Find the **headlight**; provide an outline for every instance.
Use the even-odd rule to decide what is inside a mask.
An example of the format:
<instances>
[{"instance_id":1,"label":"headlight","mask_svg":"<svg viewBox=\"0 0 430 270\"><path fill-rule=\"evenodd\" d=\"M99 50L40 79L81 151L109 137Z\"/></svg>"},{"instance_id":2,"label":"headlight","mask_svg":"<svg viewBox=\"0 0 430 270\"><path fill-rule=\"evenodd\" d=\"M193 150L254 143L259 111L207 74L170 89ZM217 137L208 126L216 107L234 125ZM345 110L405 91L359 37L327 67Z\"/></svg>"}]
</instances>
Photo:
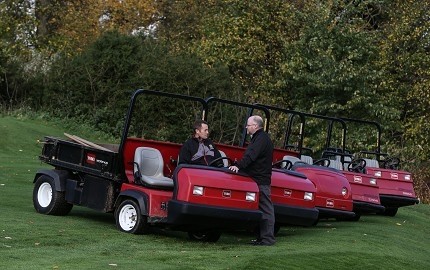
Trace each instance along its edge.
<instances>
[{"instance_id":1,"label":"headlight","mask_svg":"<svg viewBox=\"0 0 430 270\"><path fill-rule=\"evenodd\" d=\"M305 192L304 195L304 200L307 201L312 201L313 199L313 193L311 192Z\"/></svg>"},{"instance_id":2,"label":"headlight","mask_svg":"<svg viewBox=\"0 0 430 270\"><path fill-rule=\"evenodd\" d=\"M411 175L405 175L404 179L410 181L411 179Z\"/></svg>"},{"instance_id":3,"label":"headlight","mask_svg":"<svg viewBox=\"0 0 430 270\"><path fill-rule=\"evenodd\" d=\"M371 178L370 180L370 184L375 185L377 185L377 180L375 178Z\"/></svg>"},{"instance_id":4,"label":"headlight","mask_svg":"<svg viewBox=\"0 0 430 270\"><path fill-rule=\"evenodd\" d=\"M382 172L380 171L375 171L374 175L377 177L381 177L382 176Z\"/></svg>"},{"instance_id":5,"label":"headlight","mask_svg":"<svg viewBox=\"0 0 430 270\"><path fill-rule=\"evenodd\" d=\"M345 187L343 187L342 190L342 194L345 198L348 193L348 189Z\"/></svg>"},{"instance_id":6,"label":"headlight","mask_svg":"<svg viewBox=\"0 0 430 270\"><path fill-rule=\"evenodd\" d=\"M202 196L204 192L204 187L198 186L194 186L193 189L193 195Z\"/></svg>"},{"instance_id":7,"label":"headlight","mask_svg":"<svg viewBox=\"0 0 430 270\"><path fill-rule=\"evenodd\" d=\"M256 199L256 193L252 192L247 192L246 195L246 201L250 201L254 202Z\"/></svg>"}]
</instances>

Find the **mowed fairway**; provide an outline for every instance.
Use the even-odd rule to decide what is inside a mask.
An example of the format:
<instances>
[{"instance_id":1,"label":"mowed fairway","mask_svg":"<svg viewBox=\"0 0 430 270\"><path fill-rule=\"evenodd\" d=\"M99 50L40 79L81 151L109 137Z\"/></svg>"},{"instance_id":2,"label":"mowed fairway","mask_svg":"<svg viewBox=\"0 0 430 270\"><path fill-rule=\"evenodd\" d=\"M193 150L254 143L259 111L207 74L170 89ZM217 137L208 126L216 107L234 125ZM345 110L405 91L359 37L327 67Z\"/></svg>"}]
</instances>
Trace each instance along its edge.
<instances>
[{"instance_id":1,"label":"mowed fairway","mask_svg":"<svg viewBox=\"0 0 430 270\"><path fill-rule=\"evenodd\" d=\"M60 124L52 124L40 119L21 119L10 117L0 117L0 269L367 269L430 269L430 205L422 205L400 208L396 217L370 216L363 216L359 222L338 222L333 220L321 221L317 226L309 228L291 227L283 227L277 237L277 244L272 247L256 247L248 245L253 236L245 233L225 233L217 243L202 243L189 241L185 233L158 229L147 235L134 235L118 232L113 215L100 213L86 208L74 206L70 214L62 217L42 215L35 212L32 201L33 181L36 170L49 167L38 160L42 145L38 141L46 135L61 136L65 132L78 135L96 142L100 140L87 128L66 129Z\"/></svg>"}]
</instances>

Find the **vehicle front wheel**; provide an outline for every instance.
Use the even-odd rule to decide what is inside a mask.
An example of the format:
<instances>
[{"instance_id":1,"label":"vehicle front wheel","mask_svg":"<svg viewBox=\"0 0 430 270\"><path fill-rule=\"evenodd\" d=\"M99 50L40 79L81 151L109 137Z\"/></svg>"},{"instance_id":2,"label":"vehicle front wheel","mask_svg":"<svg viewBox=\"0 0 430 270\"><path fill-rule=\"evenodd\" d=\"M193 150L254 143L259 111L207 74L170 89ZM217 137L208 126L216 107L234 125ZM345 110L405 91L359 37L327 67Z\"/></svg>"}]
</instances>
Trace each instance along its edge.
<instances>
[{"instance_id":1,"label":"vehicle front wheel","mask_svg":"<svg viewBox=\"0 0 430 270\"><path fill-rule=\"evenodd\" d=\"M56 191L55 181L50 177L45 175L41 175L37 180L34 187L33 192L33 204L36 211L43 214L52 215L66 215L72 210L73 204L68 203L65 199L65 192Z\"/></svg>"},{"instance_id":2,"label":"vehicle front wheel","mask_svg":"<svg viewBox=\"0 0 430 270\"><path fill-rule=\"evenodd\" d=\"M123 201L115 211L116 227L121 231L134 234L142 234L147 232L148 226L147 221L147 217L141 215L141 211L139 205L133 200L128 199Z\"/></svg>"},{"instance_id":3,"label":"vehicle front wheel","mask_svg":"<svg viewBox=\"0 0 430 270\"><path fill-rule=\"evenodd\" d=\"M188 235L191 240L199 241L204 242L217 242L219 239L221 235L221 233L217 231L205 232L200 232L190 231L192 232L188 232Z\"/></svg>"},{"instance_id":4,"label":"vehicle front wheel","mask_svg":"<svg viewBox=\"0 0 430 270\"><path fill-rule=\"evenodd\" d=\"M359 221L361 217L361 214L357 213L352 217L339 217L335 219L338 221Z\"/></svg>"},{"instance_id":5,"label":"vehicle front wheel","mask_svg":"<svg viewBox=\"0 0 430 270\"><path fill-rule=\"evenodd\" d=\"M397 214L398 208L396 207L386 207L384 212L381 214L385 216L389 216L393 217Z\"/></svg>"}]
</instances>

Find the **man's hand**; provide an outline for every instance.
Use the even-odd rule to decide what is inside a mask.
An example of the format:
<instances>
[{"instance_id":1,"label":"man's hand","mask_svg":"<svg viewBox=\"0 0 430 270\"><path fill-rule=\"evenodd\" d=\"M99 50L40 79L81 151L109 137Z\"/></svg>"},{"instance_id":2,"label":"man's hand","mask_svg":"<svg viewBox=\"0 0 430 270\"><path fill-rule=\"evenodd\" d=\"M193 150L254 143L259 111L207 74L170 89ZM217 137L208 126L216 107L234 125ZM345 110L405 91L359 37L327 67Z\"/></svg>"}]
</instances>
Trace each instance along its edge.
<instances>
[{"instance_id":1,"label":"man's hand","mask_svg":"<svg viewBox=\"0 0 430 270\"><path fill-rule=\"evenodd\" d=\"M236 166L230 166L229 169L232 170L232 171L237 173L239 170L240 169Z\"/></svg>"}]
</instances>

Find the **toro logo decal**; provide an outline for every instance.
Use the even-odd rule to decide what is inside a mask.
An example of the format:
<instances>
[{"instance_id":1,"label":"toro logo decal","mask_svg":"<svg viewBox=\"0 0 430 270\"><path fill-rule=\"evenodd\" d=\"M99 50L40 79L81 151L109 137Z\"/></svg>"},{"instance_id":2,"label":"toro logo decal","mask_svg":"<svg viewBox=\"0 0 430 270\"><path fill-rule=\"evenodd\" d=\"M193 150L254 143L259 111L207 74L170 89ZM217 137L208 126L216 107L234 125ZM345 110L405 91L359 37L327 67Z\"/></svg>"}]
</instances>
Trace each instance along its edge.
<instances>
[{"instance_id":1,"label":"toro logo decal","mask_svg":"<svg viewBox=\"0 0 430 270\"><path fill-rule=\"evenodd\" d=\"M379 200L380 199L372 198L369 197L368 200L370 202L379 204L380 203Z\"/></svg>"},{"instance_id":2,"label":"toro logo decal","mask_svg":"<svg viewBox=\"0 0 430 270\"><path fill-rule=\"evenodd\" d=\"M223 197L227 198L231 198L231 190L223 190L222 195Z\"/></svg>"},{"instance_id":3,"label":"toro logo decal","mask_svg":"<svg viewBox=\"0 0 430 270\"><path fill-rule=\"evenodd\" d=\"M327 199L326 202L326 207L333 208L334 206L334 200L332 199Z\"/></svg>"},{"instance_id":4,"label":"toro logo decal","mask_svg":"<svg viewBox=\"0 0 430 270\"><path fill-rule=\"evenodd\" d=\"M396 173L390 173L392 179L398 179L398 174Z\"/></svg>"},{"instance_id":5,"label":"toro logo decal","mask_svg":"<svg viewBox=\"0 0 430 270\"><path fill-rule=\"evenodd\" d=\"M94 165L96 162L96 155L92 153L87 153L87 157L86 161L89 165L90 164Z\"/></svg>"},{"instance_id":6,"label":"toro logo decal","mask_svg":"<svg viewBox=\"0 0 430 270\"><path fill-rule=\"evenodd\" d=\"M289 197L292 195L292 191L288 189L284 189L284 196Z\"/></svg>"},{"instance_id":7,"label":"toro logo decal","mask_svg":"<svg viewBox=\"0 0 430 270\"><path fill-rule=\"evenodd\" d=\"M354 175L354 182L358 183L362 183L362 178L363 177L359 176Z\"/></svg>"}]
</instances>

